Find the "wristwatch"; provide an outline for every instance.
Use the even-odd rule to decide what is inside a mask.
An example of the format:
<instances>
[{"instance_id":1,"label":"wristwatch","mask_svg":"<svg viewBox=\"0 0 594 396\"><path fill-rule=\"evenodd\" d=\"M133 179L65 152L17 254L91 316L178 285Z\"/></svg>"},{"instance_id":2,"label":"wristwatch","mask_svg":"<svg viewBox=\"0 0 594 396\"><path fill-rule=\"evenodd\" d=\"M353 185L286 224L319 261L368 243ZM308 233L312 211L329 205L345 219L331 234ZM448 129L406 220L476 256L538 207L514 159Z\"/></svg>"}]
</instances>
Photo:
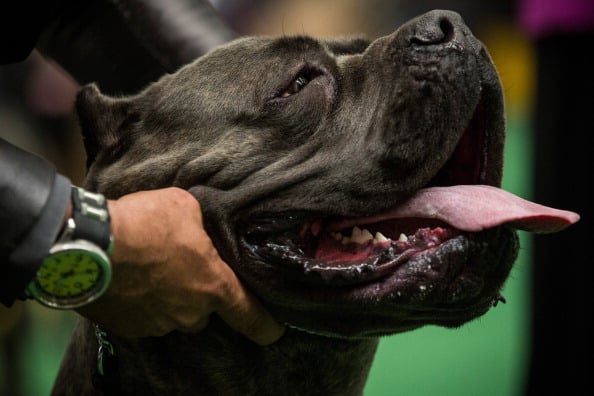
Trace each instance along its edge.
<instances>
[{"instance_id":1,"label":"wristwatch","mask_svg":"<svg viewBox=\"0 0 594 396\"><path fill-rule=\"evenodd\" d=\"M111 266L110 257L113 244L110 228L110 220L106 199L102 194L92 193L73 185L71 195L73 211L72 217L68 220L62 233L45 258L32 281L28 285L26 291L28 295L48 307L59 309L72 309L81 307L94 301L102 295L108 287L111 279Z\"/></svg>"}]
</instances>

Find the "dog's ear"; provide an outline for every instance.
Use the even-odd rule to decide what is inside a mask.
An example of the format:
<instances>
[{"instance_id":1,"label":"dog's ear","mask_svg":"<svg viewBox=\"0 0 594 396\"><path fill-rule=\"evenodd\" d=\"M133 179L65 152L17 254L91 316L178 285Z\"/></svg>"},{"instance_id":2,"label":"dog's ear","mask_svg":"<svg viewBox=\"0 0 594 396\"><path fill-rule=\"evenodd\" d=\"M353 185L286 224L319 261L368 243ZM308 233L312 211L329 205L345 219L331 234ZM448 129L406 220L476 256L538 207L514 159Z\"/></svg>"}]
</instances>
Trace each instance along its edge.
<instances>
[{"instance_id":1,"label":"dog's ear","mask_svg":"<svg viewBox=\"0 0 594 396\"><path fill-rule=\"evenodd\" d=\"M89 84L82 87L77 95L75 103L87 156L87 170L91 165L99 152L103 150L109 150L110 155L116 155L125 149L129 141L129 130L132 124L138 120L138 115L132 111L132 98L115 98L107 96L101 93L95 84Z\"/></svg>"}]
</instances>

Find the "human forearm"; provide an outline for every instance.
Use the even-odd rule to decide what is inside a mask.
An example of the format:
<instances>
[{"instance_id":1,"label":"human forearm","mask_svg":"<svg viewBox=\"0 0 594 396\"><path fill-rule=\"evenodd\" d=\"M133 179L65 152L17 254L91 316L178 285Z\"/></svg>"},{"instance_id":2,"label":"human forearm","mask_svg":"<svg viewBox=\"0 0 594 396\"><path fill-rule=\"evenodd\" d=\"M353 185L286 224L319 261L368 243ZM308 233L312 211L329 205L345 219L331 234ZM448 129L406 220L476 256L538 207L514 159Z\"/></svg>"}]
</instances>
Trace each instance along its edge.
<instances>
[{"instance_id":1,"label":"human forearm","mask_svg":"<svg viewBox=\"0 0 594 396\"><path fill-rule=\"evenodd\" d=\"M166 73L171 73L210 49L235 37L234 33L222 22L208 1L202 0L118 0L99 0L73 1L69 0L55 19L50 22L40 37L38 48L43 54L55 60L81 84L96 82L105 93L134 93Z\"/></svg>"}]
</instances>

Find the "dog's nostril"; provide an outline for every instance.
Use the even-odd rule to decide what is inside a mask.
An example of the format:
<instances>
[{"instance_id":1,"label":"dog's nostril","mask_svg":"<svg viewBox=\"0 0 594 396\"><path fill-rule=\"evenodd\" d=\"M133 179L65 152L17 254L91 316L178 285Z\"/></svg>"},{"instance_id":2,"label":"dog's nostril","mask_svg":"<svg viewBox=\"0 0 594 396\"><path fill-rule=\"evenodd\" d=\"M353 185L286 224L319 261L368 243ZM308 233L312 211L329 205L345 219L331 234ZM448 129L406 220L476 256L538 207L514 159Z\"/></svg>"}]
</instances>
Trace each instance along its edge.
<instances>
[{"instance_id":1,"label":"dog's nostril","mask_svg":"<svg viewBox=\"0 0 594 396\"><path fill-rule=\"evenodd\" d=\"M444 42L449 42L453 40L455 28L451 21L446 18L444 18L441 20L439 25L444 35L443 43Z\"/></svg>"},{"instance_id":2,"label":"dog's nostril","mask_svg":"<svg viewBox=\"0 0 594 396\"><path fill-rule=\"evenodd\" d=\"M410 42L411 44L420 46L442 44L452 41L455 35L455 26L450 19L445 16L443 16L431 23L423 24L423 26L410 36Z\"/></svg>"}]
</instances>

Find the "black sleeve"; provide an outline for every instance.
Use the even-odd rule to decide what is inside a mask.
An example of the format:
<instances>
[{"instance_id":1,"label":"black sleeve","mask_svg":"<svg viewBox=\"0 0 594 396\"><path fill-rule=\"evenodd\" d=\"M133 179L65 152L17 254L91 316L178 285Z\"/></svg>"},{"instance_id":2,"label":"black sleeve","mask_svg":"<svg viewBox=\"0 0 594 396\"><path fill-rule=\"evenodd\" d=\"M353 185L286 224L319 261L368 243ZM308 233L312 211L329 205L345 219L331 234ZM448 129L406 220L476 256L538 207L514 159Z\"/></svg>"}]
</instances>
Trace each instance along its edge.
<instances>
[{"instance_id":1,"label":"black sleeve","mask_svg":"<svg viewBox=\"0 0 594 396\"><path fill-rule=\"evenodd\" d=\"M70 180L57 174L54 166L44 159L20 149L1 139L0 140L0 294L0 303L10 306L16 298L24 298L23 290L33 276L58 235L70 195Z\"/></svg>"},{"instance_id":2,"label":"black sleeve","mask_svg":"<svg viewBox=\"0 0 594 396\"><path fill-rule=\"evenodd\" d=\"M81 84L96 82L103 92L109 94L126 94L135 93L166 73L170 73L216 46L224 43L236 37L236 33L225 24L208 0L64 0L56 3L61 7L57 12L48 12L52 16L39 36L37 47L43 54L54 59Z\"/></svg>"}]
</instances>

